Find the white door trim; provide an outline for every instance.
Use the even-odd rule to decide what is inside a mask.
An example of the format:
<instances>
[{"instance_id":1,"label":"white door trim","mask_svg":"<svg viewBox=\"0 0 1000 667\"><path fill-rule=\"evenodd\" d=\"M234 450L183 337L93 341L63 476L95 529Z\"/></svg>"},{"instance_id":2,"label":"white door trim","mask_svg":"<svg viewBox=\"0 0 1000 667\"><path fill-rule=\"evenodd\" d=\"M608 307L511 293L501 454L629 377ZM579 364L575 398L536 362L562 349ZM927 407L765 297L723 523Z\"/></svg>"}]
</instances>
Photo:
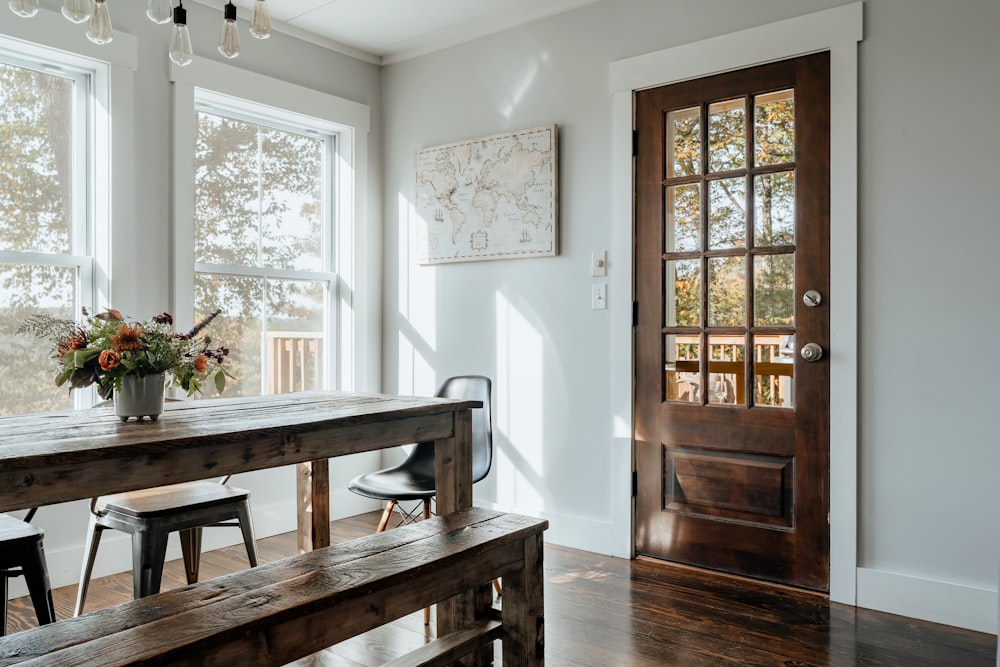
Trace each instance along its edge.
<instances>
[{"instance_id":1,"label":"white door trim","mask_svg":"<svg viewBox=\"0 0 1000 667\"><path fill-rule=\"evenodd\" d=\"M613 318L612 347L612 394L614 414L614 462L612 523L614 556L633 556L631 481L632 462L633 356L631 319L633 258L632 159L633 98L635 91L822 51L831 51L831 295L831 362L830 600L854 606L857 595L858 492L857 479L857 384L858 380L857 317L857 43L863 39L863 2L858 2L615 62L610 65L610 91L613 96L612 206L614 219L610 262L618 279L611 281Z\"/></svg>"}]
</instances>

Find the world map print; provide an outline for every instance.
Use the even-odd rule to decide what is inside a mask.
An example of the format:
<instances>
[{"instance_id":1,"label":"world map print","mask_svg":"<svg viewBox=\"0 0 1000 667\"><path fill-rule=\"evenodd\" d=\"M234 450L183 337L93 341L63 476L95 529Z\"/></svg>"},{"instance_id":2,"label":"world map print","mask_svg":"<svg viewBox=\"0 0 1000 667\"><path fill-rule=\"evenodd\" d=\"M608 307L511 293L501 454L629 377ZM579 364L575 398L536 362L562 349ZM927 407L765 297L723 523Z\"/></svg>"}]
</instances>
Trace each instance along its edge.
<instances>
[{"instance_id":1,"label":"world map print","mask_svg":"<svg viewBox=\"0 0 1000 667\"><path fill-rule=\"evenodd\" d=\"M427 264L477 260L548 256L557 255L557 126L551 125L424 149L415 155L418 237L420 261Z\"/></svg>"}]
</instances>

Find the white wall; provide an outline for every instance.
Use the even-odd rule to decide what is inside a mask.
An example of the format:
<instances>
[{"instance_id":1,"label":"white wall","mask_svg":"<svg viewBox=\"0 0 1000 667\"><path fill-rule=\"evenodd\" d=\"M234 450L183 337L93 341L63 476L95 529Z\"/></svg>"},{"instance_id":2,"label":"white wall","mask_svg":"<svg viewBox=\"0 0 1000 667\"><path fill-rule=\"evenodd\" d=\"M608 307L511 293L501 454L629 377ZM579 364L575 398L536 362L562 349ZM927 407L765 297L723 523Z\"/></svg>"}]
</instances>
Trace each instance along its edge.
<instances>
[{"instance_id":1,"label":"white wall","mask_svg":"<svg viewBox=\"0 0 1000 667\"><path fill-rule=\"evenodd\" d=\"M582 9L386 68L383 77L385 242L384 384L387 390L430 392L442 377L461 372L482 372L496 379L496 470L476 491L477 502L549 517L551 541L606 553L613 551L613 418L611 406L611 316L627 316L628 309L612 302L610 311L590 311L590 252L611 247L615 228L630 221L613 220L610 201L612 120L607 67L618 60L847 3L842 0L604 0ZM986 122L1000 103L999 47L992 33L1000 23L1000 6L993 0L967 0L958 6L927 0L868 0L859 59L859 245L860 289L859 471L860 487L858 604L996 633L997 564L1000 560L1000 532L996 515L1000 453L986 416L997 396L998 361L985 352L1000 321L990 291L1000 277L1000 262L990 260L1000 234L987 192L994 190L996 140ZM420 148L547 123L560 124L561 256L554 258L421 267L412 259L413 154ZM607 283L631 280L611 265Z\"/></svg>"},{"instance_id":2,"label":"white wall","mask_svg":"<svg viewBox=\"0 0 1000 667\"><path fill-rule=\"evenodd\" d=\"M145 16L145 3L138 0L109 3L114 29L137 37L139 63L134 76L136 127L134 147L128 153L135 161L115 168L134 172L135 214L115 221L114 233L133 239L133 248L123 250L141 258L141 262L124 261L121 255L112 259L115 268L113 302L117 308L141 318L172 308L169 246L171 242L171 87L168 81L167 46L171 28L151 23ZM369 219L377 228L382 213L379 194L381 139L378 130L381 109L380 68L276 32L266 42L250 38L245 21L240 22L243 52L236 60L228 61L216 49L222 12L192 2L186 6L195 54L368 105L372 111L372 131L369 137L368 182L374 184L367 205ZM46 531L45 546L53 586L76 584L83 555L82 548L87 522L87 506L84 502L42 508L34 521ZM289 468L237 475L231 483L249 489L258 537L294 530L296 513L294 469ZM335 461L331 464L332 512L334 517L348 516L378 508L378 504L346 491L347 482L355 475L378 466L378 454L367 454ZM103 538L94 576L131 569L131 556L126 536L110 530ZM206 530L206 548L241 542L239 530ZM0 31L20 20L4 6L0 10ZM12 596L24 593L23 581L12 581ZM55 0L43 0L42 7L57 12L60 4ZM167 558L179 558L179 546L172 540ZM78 38L87 45L82 25ZM377 378L366 389L376 389Z\"/></svg>"}]
</instances>

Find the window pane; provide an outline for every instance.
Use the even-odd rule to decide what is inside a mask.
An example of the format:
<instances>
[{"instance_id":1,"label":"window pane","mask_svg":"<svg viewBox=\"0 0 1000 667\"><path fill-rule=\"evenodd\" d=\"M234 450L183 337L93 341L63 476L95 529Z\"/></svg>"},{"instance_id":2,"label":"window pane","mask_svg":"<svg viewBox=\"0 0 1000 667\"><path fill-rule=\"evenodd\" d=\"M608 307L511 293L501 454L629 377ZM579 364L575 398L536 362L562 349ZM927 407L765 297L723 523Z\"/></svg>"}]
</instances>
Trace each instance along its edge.
<instances>
[{"instance_id":1,"label":"window pane","mask_svg":"<svg viewBox=\"0 0 1000 667\"><path fill-rule=\"evenodd\" d=\"M745 375L745 342L743 336L709 336L709 390L708 397L709 403L722 404L742 404L744 394L743 379Z\"/></svg>"},{"instance_id":2,"label":"window pane","mask_svg":"<svg viewBox=\"0 0 1000 667\"><path fill-rule=\"evenodd\" d=\"M745 257L715 257L709 259L709 326L744 326L746 321L745 308Z\"/></svg>"},{"instance_id":3,"label":"window pane","mask_svg":"<svg viewBox=\"0 0 1000 667\"><path fill-rule=\"evenodd\" d=\"M666 273L664 283L668 290L665 306L666 314L666 326L699 326L701 322L701 261L696 259L686 260L669 261L664 264Z\"/></svg>"},{"instance_id":4,"label":"window pane","mask_svg":"<svg viewBox=\"0 0 1000 667\"><path fill-rule=\"evenodd\" d=\"M270 280L268 284L268 310L266 352L266 365L267 393L280 393L324 388L323 370L323 324L327 295L325 283L294 280Z\"/></svg>"},{"instance_id":5,"label":"window pane","mask_svg":"<svg viewBox=\"0 0 1000 667\"><path fill-rule=\"evenodd\" d=\"M665 372L666 400L699 403L700 399L699 389L700 383L699 351L700 347L700 339L698 335L666 335L665 340Z\"/></svg>"},{"instance_id":6,"label":"window pane","mask_svg":"<svg viewBox=\"0 0 1000 667\"><path fill-rule=\"evenodd\" d=\"M195 156L195 261L199 262L251 266L259 265L259 224L258 125L199 111Z\"/></svg>"},{"instance_id":7,"label":"window pane","mask_svg":"<svg viewBox=\"0 0 1000 667\"><path fill-rule=\"evenodd\" d=\"M0 143L2 150L0 167L0 250L70 254L73 250L73 207L74 81L62 77L0 63Z\"/></svg>"},{"instance_id":8,"label":"window pane","mask_svg":"<svg viewBox=\"0 0 1000 667\"><path fill-rule=\"evenodd\" d=\"M325 144L322 140L275 129L261 128L261 202L262 264L269 267L302 270L322 270L323 233L322 182Z\"/></svg>"},{"instance_id":9,"label":"window pane","mask_svg":"<svg viewBox=\"0 0 1000 667\"><path fill-rule=\"evenodd\" d=\"M700 111L698 107L668 112L667 117L666 141L667 166L667 177L674 177L701 174L701 140Z\"/></svg>"},{"instance_id":10,"label":"window pane","mask_svg":"<svg viewBox=\"0 0 1000 667\"><path fill-rule=\"evenodd\" d=\"M793 285L794 281L794 257L791 253L782 255L758 256L754 258L754 324L759 325L793 325L794 313Z\"/></svg>"},{"instance_id":11,"label":"window pane","mask_svg":"<svg viewBox=\"0 0 1000 667\"><path fill-rule=\"evenodd\" d=\"M236 377L227 382L224 396L255 396L261 394L262 310L265 284L263 278L202 274L195 274L195 321L201 321L217 308L223 310L206 331L216 345L226 346L230 351L227 364L230 371ZM208 398L211 387L206 386L203 396Z\"/></svg>"},{"instance_id":12,"label":"window pane","mask_svg":"<svg viewBox=\"0 0 1000 667\"><path fill-rule=\"evenodd\" d=\"M740 177L709 182L709 248L716 249L746 247L746 182L744 178Z\"/></svg>"},{"instance_id":13,"label":"window pane","mask_svg":"<svg viewBox=\"0 0 1000 667\"><path fill-rule=\"evenodd\" d=\"M761 407L794 407L794 336L772 335L759 335L753 337L755 374L754 385L754 404Z\"/></svg>"},{"instance_id":14,"label":"window pane","mask_svg":"<svg viewBox=\"0 0 1000 667\"><path fill-rule=\"evenodd\" d=\"M50 340L36 338L29 333L15 333L29 315L45 314L64 319L77 319L80 314L75 307L74 298L77 273L76 268L9 264L0 264L0 363L5 379L0 385L0 415L21 413L72 409L74 400L66 388L55 387L55 369Z\"/></svg>"},{"instance_id":15,"label":"window pane","mask_svg":"<svg viewBox=\"0 0 1000 667\"><path fill-rule=\"evenodd\" d=\"M667 188L667 214L668 222L665 252L677 252L696 251L701 249L701 241L700 185L696 184L673 186Z\"/></svg>"},{"instance_id":16,"label":"window pane","mask_svg":"<svg viewBox=\"0 0 1000 667\"><path fill-rule=\"evenodd\" d=\"M708 111L709 137L709 172L715 172L740 169L746 166L746 143L745 100L741 98L711 104Z\"/></svg>"},{"instance_id":17,"label":"window pane","mask_svg":"<svg viewBox=\"0 0 1000 667\"><path fill-rule=\"evenodd\" d=\"M762 166L792 162L794 158L794 106L793 89L755 96L754 123L754 141L755 165Z\"/></svg>"},{"instance_id":18,"label":"window pane","mask_svg":"<svg viewBox=\"0 0 1000 667\"><path fill-rule=\"evenodd\" d=\"M756 246L761 247L780 245L790 245L794 243L794 203L795 195L794 172L785 172L756 176L754 190L754 242Z\"/></svg>"}]
</instances>

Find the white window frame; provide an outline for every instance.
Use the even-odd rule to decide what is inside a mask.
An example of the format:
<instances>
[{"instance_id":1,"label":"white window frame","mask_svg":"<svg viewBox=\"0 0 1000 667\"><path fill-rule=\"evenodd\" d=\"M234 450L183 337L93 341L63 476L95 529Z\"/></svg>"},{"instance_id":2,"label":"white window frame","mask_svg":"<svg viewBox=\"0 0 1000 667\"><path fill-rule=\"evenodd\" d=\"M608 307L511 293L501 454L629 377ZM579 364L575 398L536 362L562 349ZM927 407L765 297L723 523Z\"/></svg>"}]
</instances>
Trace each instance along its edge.
<instances>
[{"instance_id":1,"label":"white window frame","mask_svg":"<svg viewBox=\"0 0 1000 667\"><path fill-rule=\"evenodd\" d=\"M84 124L86 150L74 156L74 173L83 174L74 179L74 227L72 255L0 251L0 261L76 267L80 271L75 304L93 309L111 305L113 276L123 276L122 287L116 289L113 297L128 301L132 296L126 275L131 273L132 221L134 217L134 73L137 66L137 42L133 35L117 31L113 44L98 46L88 41L78 26L68 22L57 12L43 9L29 19L9 18L0 29L0 49L11 53L17 61L38 63L87 82L87 91L78 91L77 103L81 105L86 119L75 119ZM75 391L76 408L93 404L94 392Z\"/></svg>"},{"instance_id":2,"label":"white window frame","mask_svg":"<svg viewBox=\"0 0 1000 667\"><path fill-rule=\"evenodd\" d=\"M331 312L334 325L328 333L336 351L326 360L333 389L374 390L378 385L378 366L370 360L377 355L379 337L375 318L379 304L377 292L369 287L378 283L366 259L374 240L366 218L367 180L367 137L370 126L369 106L206 59L196 58L188 67L171 66L170 79L174 85L173 244L174 265L172 306L181 328L189 324L194 311L194 280L196 272L212 266L194 264L194 153L198 105L247 110L253 116L289 120L298 125L309 123L335 135L335 152L331 165L333 250L331 294L335 300ZM273 277L318 277L314 271L293 276L287 272L271 271Z\"/></svg>"}]
</instances>

